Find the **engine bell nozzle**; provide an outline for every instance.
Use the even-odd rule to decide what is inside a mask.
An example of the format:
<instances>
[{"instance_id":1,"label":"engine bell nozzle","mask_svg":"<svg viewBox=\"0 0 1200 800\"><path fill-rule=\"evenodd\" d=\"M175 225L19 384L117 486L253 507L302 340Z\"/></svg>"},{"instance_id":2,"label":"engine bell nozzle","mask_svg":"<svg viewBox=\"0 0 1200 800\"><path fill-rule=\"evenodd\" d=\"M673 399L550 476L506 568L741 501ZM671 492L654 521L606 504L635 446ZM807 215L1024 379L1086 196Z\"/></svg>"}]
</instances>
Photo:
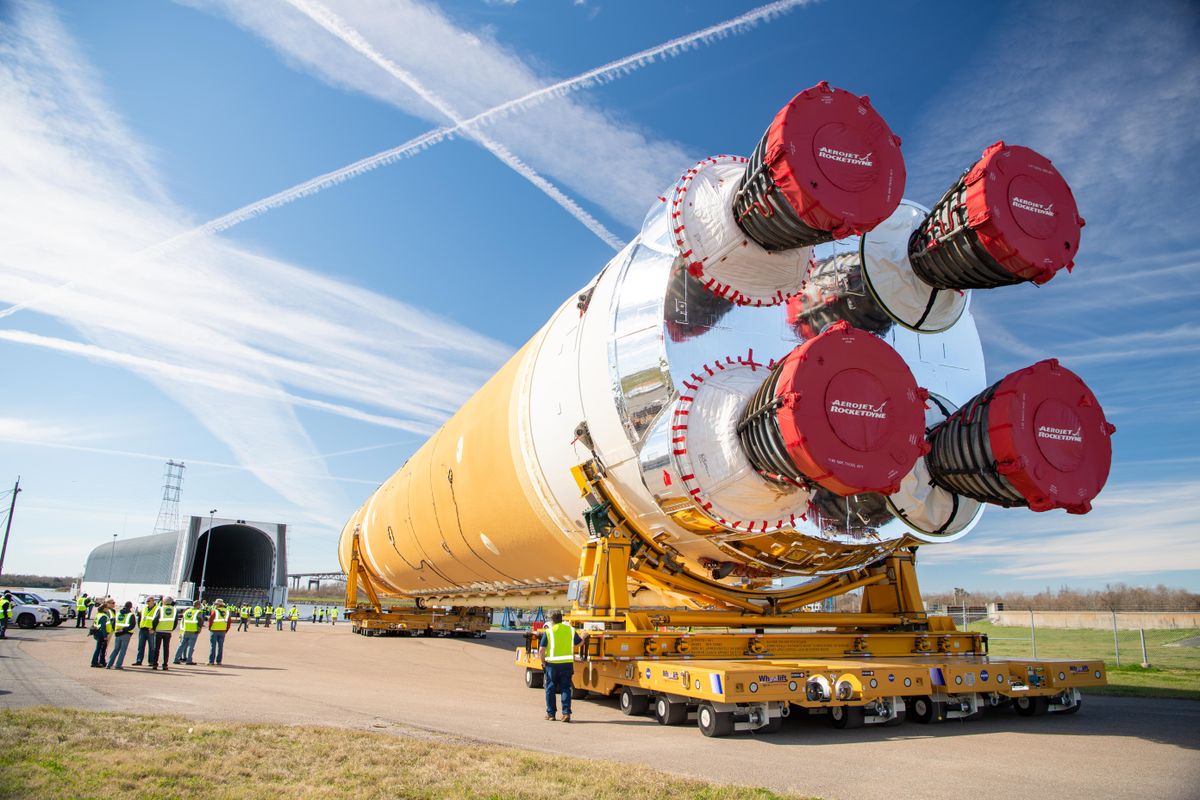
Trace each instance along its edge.
<instances>
[{"instance_id":1,"label":"engine bell nozzle","mask_svg":"<svg viewBox=\"0 0 1200 800\"><path fill-rule=\"evenodd\" d=\"M1080 378L1051 358L1010 374L972 399L929 433L931 450L926 460L932 482L949 491L984 502L1008 507L1026 506L1037 512L1061 507L1074 514L1087 513L1107 479L1111 464L1111 436L1116 428L1108 422L1094 394Z\"/></svg>"},{"instance_id":2,"label":"engine bell nozzle","mask_svg":"<svg viewBox=\"0 0 1200 800\"><path fill-rule=\"evenodd\" d=\"M1007 145L1001 140L986 149L979 160L963 174L935 206L909 240L909 258L914 272L927 284L940 289L990 288L1031 281L1037 285L1049 281L1061 268L1072 269L1084 223L1068 183L1048 159L1027 147Z\"/></svg>"},{"instance_id":3,"label":"engine bell nozzle","mask_svg":"<svg viewBox=\"0 0 1200 800\"><path fill-rule=\"evenodd\" d=\"M791 351L773 370L744 409L737 430L747 458L764 477L781 482L820 486L842 497L867 492L893 494L917 460L928 448L923 439L925 391L919 388L909 367L895 350L881 339L841 321Z\"/></svg>"},{"instance_id":4,"label":"engine bell nozzle","mask_svg":"<svg viewBox=\"0 0 1200 800\"><path fill-rule=\"evenodd\" d=\"M822 243L869 231L892 214L901 200L907 178L899 139L870 104L869 98L821 83L796 95L776 116L755 149L734 199L734 216L740 229L769 252Z\"/></svg>"}]
</instances>

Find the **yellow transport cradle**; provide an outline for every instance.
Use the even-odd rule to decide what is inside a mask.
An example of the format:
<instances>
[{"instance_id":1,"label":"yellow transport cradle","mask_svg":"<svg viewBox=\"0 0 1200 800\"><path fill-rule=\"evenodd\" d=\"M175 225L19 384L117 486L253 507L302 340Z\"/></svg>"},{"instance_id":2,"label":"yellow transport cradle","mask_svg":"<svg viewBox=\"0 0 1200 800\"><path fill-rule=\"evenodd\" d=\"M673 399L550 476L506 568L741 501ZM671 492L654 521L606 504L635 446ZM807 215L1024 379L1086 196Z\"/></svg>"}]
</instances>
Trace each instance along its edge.
<instances>
[{"instance_id":1,"label":"yellow transport cradle","mask_svg":"<svg viewBox=\"0 0 1200 800\"><path fill-rule=\"evenodd\" d=\"M1106 684L1104 662L990 658L985 634L957 630L952 618L926 614L914 573L915 548L902 550L874 565L768 594L698 579L672 568L670 555L635 527L606 492L600 469L590 462L575 469L576 479L592 507L588 522L591 533L568 594L574 605L565 619L582 630L574 679L574 696L619 694L621 710L628 715L650 713L662 724L680 724L694 719L705 736L724 736L736 731L774 732L791 712L824 713L835 727L901 723L906 717L924 723L975 717L987 707L1012 702L1019 714L1074 713L1081 707L1079 688ZM689 598L700 610L630 610L627 586L630 580ZM515 652L529 688L541 688L544 680L536 633ZM829 613L802 610L805 606L862 588L861 612Z\"/></svg>"},{"instance_id":2,"label":"yellow transport cradle","mask_svg":"<svg viewBox=\"0 0 1200 800\"><path fill-rule=\"evenodd\" d=\"M491 609L478 607L425 608L420 598L416 598L416 605L384 607L368 572L363 568L359 551L359 538L354 536L345 603L353 632L369 636L393 635L398 636L427 635L485 637L491 626ZM359 604L358 587L361 582L368 597L368 604Z\"/></svg>"}]
</instances>

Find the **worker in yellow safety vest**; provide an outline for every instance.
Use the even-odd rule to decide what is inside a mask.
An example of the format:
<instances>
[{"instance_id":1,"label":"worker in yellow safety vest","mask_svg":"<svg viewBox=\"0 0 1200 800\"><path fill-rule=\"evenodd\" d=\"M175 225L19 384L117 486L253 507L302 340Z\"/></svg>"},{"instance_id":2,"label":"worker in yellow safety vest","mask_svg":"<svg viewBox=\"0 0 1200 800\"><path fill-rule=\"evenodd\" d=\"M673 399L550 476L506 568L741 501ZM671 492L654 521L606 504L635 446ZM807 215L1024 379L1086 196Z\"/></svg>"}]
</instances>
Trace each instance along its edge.
<instances>
[{"instance_id":1,"label":"worker in yellow safety vest","mask_svg":"<svg viewBox=\"0 0 1200 800\"><path fill-rule=\"evenodd\" d=\"M332 625L336 625L336 622L338 614L338 610L336 606L331 608L330 609L330 621Z\"/></svg>"},{"instance_id":2,"label":"worker in yellow safety vest","mask_svg":"<svg viewBox=\"0 0 1200 800\"><path fill-rule=\"evenodd\" d=\"M244 603L238 610L239 619L238 630L248 630L250 611L250 607Z\"/></svg>"},{"instance_id":3,"label":"worker in yellow safety vest","mask_svg":"<svg viewBox=\"0 0 1200 800\"><path fill-rule=\"evenodd\" d=\"M5 591L2 597L0 597L0 639L7 639L6 632L7 628L12 618L14 604L14 600L11 592Z\"/></svg>"},{"instance_id":4,"label":"worker in yellow safety vest","mask_svg":"<svg viewBox=\"0 0 1200 800\"><path fill-rule=\"evenodd\" d=\"M154 637L151 644L150 660L152 669L158 670L158 655L162 653L162 671L168 671L167 662L170 656L171 636L178 622L179 614L172 597L167 596L157 607L151 617L151 627Z\"/></svg>"},{"instance_id":5,"label":"worker in yellow safety vest","mask_svg":"<svg viewBox=\"0 0 1200 800\"><path fill-rule=\"evenodd\" d=\"M254 624L256 628L259 627L259 623L263 613L263 609L261 605L254 605L253 612Z\"/></svg>"},{"instance_id":6,"label":"worker in yellow safety vest","mask_svg":"<svg viewBox=\"0 0 1200 800\"><path fill-rule=\"evenodd\" d=\"M106 665L107 669L123 670L123 662L128 646L138 622L138 615L133 609L132 602L127 601L121 609L115 612L115 624L113 640L113 650L109 657Z\"/></svg>"},{"instance_id":7,"label":"worker in yellow safety vest","mask_svg":"<svg viewBox=\"0 0 1200 800\"><path fill-rule=\"evenodd\" d=\"M89 607L89 599L87 593L82 593L76 597L76 628L87 628L86 623Z\"/></svg>"},{"instance_id":8,"label":"worker in yellow safety vest","mask_svg":"<svg viewBox=\"0 0 1200 800\"><path fill-rule=\"evenodd\" d=\"M182 625L182 633L179 645L173 661L174 664L182 664L195 665L194 658L194 650L202 625L202 617L203 613L201 600L193 601L192 606L184 610L181 617Z\"/></svg>"},{"instance_id":9,"label":"worker in yellow safety vest","mask_svg":"<svg viewBox=\"0 0 1200 800\"><path fill-rule=\"evenodd\" d=\"M134 666L142 666L147 649L153 650L153 633L151 619L157 607L157 598L148 595L143 603L139 605L138 616L138 647Z\"/></svg>"},{"instance_id":10,"label":"worker in yellow safety vest","mask_svg":"<svg viewBox=\"0 0 1200 800\"><path fill-rule=\"evenodd\" d=\"M544 629L539 637L539 645L543 663L546 709L546 720L554 720L557 714L556 695L561 696L562 714L562 721L570 723L571 719L571 698L574 667L574 647L582 641L580 637L571 626L563 623L562 612L554 611L551 616L551 624Z\"/></svg>"},{"instance_id":11,"label":"worker in yellow safety vest","mask_svg":"<svg viewBox=\"0 0 1200 800\"><path fill-rule=\"evenodd\" d=\"M223 656L223 647L225 636L229 626L230 615L223 600L217 599L208 618L210 634L210 652L208 658L208 665L221 665Z\"/></svg>"},{"instance_id":12,"label":"worker in yellow safety vest","mask_svg":"<svg viewBox=\"0 0 1200 800\"><path fill-rule=\"evenodd\" d=\"M292 605L288 614L290 622L290 629L292 632L296 631L299 618L299 613L298 608L294 605Z\"/></svg>"},{"instance_id":13,"label":"worker in yellow safety vest","mask_svg":"<svg viewBox=\"0 0 1200 800\"><path fill-rule=\"evenodd\" d=\"M106 656L107 644L115 626L115 615L112 610L114 602L106 599L102 604L90 632L96 641L95 647L92 658L91 667L96 668L104 668L106 664Z\"/></svg>"},{"instance_id":14,"label":"worker in yellow safety vest","mask_svg":"<svg viewBox=\"0 0 1200 800\"><path fill-rule=\"evenodd\" d=\"M274 608L273 614L276 622L276 630L283 630L282 622L284 617L284 609L281 605Z\"/></svg>"}]
</instances>

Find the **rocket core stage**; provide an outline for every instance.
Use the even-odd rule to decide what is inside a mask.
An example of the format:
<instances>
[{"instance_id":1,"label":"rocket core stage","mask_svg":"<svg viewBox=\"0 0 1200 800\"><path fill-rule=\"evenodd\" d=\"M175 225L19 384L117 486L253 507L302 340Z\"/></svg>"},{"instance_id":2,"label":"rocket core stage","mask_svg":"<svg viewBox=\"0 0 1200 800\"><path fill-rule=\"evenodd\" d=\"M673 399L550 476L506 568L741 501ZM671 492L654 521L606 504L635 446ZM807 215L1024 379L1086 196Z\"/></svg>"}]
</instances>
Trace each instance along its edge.
<instances>
[{"instance_id":1,"label":"rocket core stage","mask_svg":"<svg viewBox=\"0 0 1200 800\"><path fill-rule=\"evenodd\" d=\"M901 197L906 177L899 141L866 99L823 83L797 95L774 119L750 158L715 156L689 168L650 211L639 234L576 296L566 301L535 336L353 515L344 528L339 553L346 568L357 532L363 569L386 590L438 602L511 605L554 603L577 573L589 508L570 471L581 462L597 462L614 500L679 572L768 592L772 578L829 574L870 564L907 545L952 542L973 528L986 503L1084 513L1109 474L1111 426L1083 381L1055 362L1042 362L987 387L979 336L970 312L971 288L1045 280L1074 260L1081 221L1066 183L1046 159L1025 148L994 145L932 212ZM675 605L678 599L638 586L630 602L639 606Z\"/></svg>"}]
</instances>

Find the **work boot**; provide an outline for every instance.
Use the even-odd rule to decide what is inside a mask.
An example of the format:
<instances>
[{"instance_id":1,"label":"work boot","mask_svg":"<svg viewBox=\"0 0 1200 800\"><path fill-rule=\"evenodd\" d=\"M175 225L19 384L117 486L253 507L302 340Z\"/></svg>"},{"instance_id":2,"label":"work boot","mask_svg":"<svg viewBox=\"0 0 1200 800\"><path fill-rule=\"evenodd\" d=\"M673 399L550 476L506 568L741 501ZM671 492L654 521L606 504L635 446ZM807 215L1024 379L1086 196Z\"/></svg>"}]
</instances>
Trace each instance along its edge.
<instances>
[{"instance_id":1,"label":"work boot","mask_svg":"<svg viewBox=\"0 0 1200 800\"><path fill-rule=\"evenodd\" d=\"M555 714L551 714L547 713L545 717L546 721L554 721L555 719Z\"/></svg>"},{"instance_id":2,"label":"work boot","mask_svg":"<svg viewBox=\"0 0 1200 800\"><path fill-rule=\"evenodd\" d=\"M564 714L561 720L562 722L566 723L570 723L571 721L571 715L569 714Z\"/></svg>"}]
</instances>

